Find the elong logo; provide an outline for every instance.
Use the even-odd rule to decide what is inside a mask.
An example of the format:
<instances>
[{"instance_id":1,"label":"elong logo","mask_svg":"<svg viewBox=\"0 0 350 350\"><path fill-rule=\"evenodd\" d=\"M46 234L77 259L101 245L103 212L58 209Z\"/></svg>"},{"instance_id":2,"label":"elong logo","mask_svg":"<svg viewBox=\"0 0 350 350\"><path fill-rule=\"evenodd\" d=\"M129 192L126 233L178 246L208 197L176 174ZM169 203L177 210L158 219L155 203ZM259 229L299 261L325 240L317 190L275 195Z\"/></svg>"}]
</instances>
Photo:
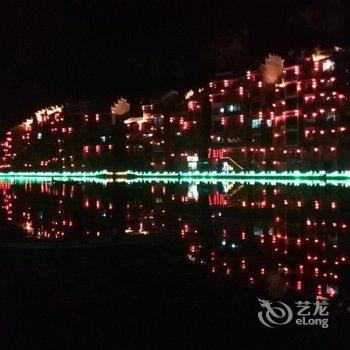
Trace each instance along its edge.
<instances>
[{"instance_id":1,"label":"elong logo","mask_svg":"<svg viewBox=\"0 0 350 350\"><path fill-rule=\"evenodd\" d=\"M317 301L313 303L309 301L299 301L295 302L295 305L298 310L294 313L291 307L285 303L278 301L273 302L271 301L258 298L259 302L263 310L258 312L258 319L263 325L269 328L273 328L277 326L286 325L292 322L294 314L298 317L295 317L294 323L299 326L320 326L323 328L329 328L328 319L329 313L327 309L330 304L326 301Z\"/></svg>"}]
</instances>

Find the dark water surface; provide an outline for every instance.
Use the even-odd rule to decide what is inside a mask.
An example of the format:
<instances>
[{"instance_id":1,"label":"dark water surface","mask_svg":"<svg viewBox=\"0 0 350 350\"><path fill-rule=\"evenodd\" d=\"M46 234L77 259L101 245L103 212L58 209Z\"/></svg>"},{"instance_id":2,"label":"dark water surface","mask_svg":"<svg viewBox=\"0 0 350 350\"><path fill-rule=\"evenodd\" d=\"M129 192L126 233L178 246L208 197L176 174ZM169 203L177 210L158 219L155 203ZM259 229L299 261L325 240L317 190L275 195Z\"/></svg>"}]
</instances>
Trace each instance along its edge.
<instances>
[{"instance_id":1,"label":"dark water surface","mask_svg":"<svg viewBox=\"0 0 350 350\"><path fill-rule=\"evenodd\" d=\"M1 204L0 265L1 277L1 318L0 333L20 347L30 339L35 345L73 340L83 344L121 344L122 348L138 348L161 342L165 348L213 348L236 343L259 345L263 340L267 346L282 338L299 343L316 341L347 344L342 329L349 325L350 287L349 262L350 188L343 186L301 184L295 185L220 183L110 183L106 184L46 182L42 183L21 183L1 182ZM258 322L257 314L260 309L258 298L280 300L285 302L326 300L330 303L329 328L281 326L271 331ZM255 337L243 337L243 330L254 331Z\"/></svg>"}]
</instances>

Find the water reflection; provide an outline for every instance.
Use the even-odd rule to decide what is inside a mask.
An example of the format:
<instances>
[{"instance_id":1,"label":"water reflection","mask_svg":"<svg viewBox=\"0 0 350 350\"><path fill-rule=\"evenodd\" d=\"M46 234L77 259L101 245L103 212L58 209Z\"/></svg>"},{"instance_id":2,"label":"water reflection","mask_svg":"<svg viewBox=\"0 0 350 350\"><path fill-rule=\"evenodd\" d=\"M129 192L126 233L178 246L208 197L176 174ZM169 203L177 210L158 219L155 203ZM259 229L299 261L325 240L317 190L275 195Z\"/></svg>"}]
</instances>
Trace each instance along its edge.
<instances>
[{"instance_id":1,"label":"water reflection","mask_svg":"<svg viewBox=\"0 0 350 350\"><path fill-rule=\"evenodd\" d=\"M161 238L167 240L169 245L180 242L188 262L202 267L207 272L220 277L229 278L242 285L265 285L271 296L280 297L289 292L321 298L331 298L337 294L340 281L347 278L343 271L347 264L349 249L348 229L350 204L348 200L350 189L346 187L328 186L311 186L304 184L293 186L278 184L248 183L204 183L200 182L186 183L106 183L102 184L49 182L20 184L3 181L0 185L1 190L2 222L7 222L7 235L2 233L1 242L59 242L76 241L81 243L112 242L132 237L145 236L149 240Z\"/></svg>"}]
</instances>

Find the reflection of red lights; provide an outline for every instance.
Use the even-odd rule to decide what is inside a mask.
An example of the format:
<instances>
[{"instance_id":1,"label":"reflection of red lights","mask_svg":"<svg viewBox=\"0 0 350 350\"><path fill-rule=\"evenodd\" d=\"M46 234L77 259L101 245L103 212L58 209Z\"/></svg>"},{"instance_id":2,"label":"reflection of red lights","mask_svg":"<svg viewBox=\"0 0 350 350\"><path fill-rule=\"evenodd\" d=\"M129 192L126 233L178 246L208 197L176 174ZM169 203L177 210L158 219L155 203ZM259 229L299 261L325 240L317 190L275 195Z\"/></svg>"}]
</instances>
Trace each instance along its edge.
<instances>
[{"instance_id":1,"label":"reflection of red lights","mask_svg":"<svg viewBox=\"0 0 350 350\"><path fill-rule=\"evenodd\" d=\"M289 224L288 210L295 210L298 206L298 200L293 196L265 187L252 195L245 193L244 189L232 196L227 192L222 193L226 202L225 209L219 210L209 207L209 217L214 214L215 220L210 223L213 234L210 239L214 245L208 253L207 241L199 227L197 219L202 215L192 203L184 201L185 210L181 215L181 220L176 221L176 233L182 232L184 236L183 241L188 247L187 257L189 261L205 266L207 271L220 276L244 278L246 283L259 283L266 280L267 275L277 268L293 289L308 293L309 289L315 293L317 283L321 286L320 299L325 292L325 297L331 297L332 292L328 288L329 283L337 284L341 278L340 269L347 261L347 252L343 250L343 240L346 224L333 211L326 216L322 217L332 205L332 201L320 199L316 201L305 196L296 198L302 199L303 207L307 209L308 220L303 211L298 210L298 221L303 232L296 231ZM28 236L47 240L60 239L71 234L74 221L65 215L71 200L68 194L81 195L79 191L66 184L64 191L62 185L33 185L33 194L37 193L36 189L43 190L42 196L56 196L54 217L45 217L48 226L38 231L38 217L30 206L18 206L15 194L9 195L10 186L4 187L2 195L5 214L16 223L19 222L27 228ZM162 229L166 221L168 228L172 226L172 222L167 222L167 213L173 210L165 211L166 205L178 205L186 196L187 190L173 194L170 187L154 184L154 193L149 192L148 200L162 199L149 207L145 202L134 203L130 201L125 205L126 213L126 227L131 231L148 230L152 228L153 232L168 232ZM111 199L105 200L100 192L98 200L89 192L81 196L89 195L89 199L81 199L80 211L87 214L86 218L93 217L96 222L111 223L110 217L119 212L118 202ZM90 229L82 228L84 239L103 239L105 232L101 225ZM338 244L333 244L332 239L321 232L340 233ZM245 220L239 222L237 216L233 215L236 208L247 215ZM268 210L271 196L276 204L276 210ZM253 229L250 220L253 211L260 213L255 217ZM260 217L269 218L268 225L260 224ZM249 255L249 265L246 261L246 253L253 249L255 254ZM335 197L331 199L341 208L343 204ZM319 203L320 210L316 213L315 201ZM198 240L203 240L203 248L199 248ZM80 230L81 219L75 225ZM243 200L247 203L247 207L242 207ZM289 203L285 208L283 204L285 200ZM112 212L106 211L114 208L118 209ZM26 192L26 196L30 197L30 192ZM92 208L87 211L82 208ZM304 223L309 222L309 227Z\"/></svg>"}]
</instances>

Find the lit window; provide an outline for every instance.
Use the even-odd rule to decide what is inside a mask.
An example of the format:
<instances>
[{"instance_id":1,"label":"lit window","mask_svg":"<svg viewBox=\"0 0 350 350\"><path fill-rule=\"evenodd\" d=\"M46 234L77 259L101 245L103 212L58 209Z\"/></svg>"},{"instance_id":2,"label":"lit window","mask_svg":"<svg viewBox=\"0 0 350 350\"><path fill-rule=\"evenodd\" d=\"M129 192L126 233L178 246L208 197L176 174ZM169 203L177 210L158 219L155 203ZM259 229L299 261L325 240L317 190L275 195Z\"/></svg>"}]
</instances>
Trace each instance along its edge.
<instances>
[{"instance_id":1,"label":"lit window","mask_svg":"<svg viewBox=\"0 0 350 350\"><path fill-rule=\"evenodd\" d=\"M336 120L336 116L335 112L331 111L332 112L328 112L326 115L326 120L329 121L334 121Z\"/></svg>"},{"instance_id":2,"label":"lit window","mask_svg":"<svg viewBox=\"0 0 350 350\"><path fill-rule=\"evenodd\" d=\"M228 106L228 110L229 112L240 111L240 105L238 104L233 104L235 105L230 105Z\"/></svg>"},{"instance_id":3,"label":"lit window","mask_svg":"<svg viewBox=\"0 0 350 350\"><path fill-rule=\"evenodd\" d=\"M261 120L259 119L253 119L252 122L252 128L259 128L261 125Z\"/></svg>"},{"instance_id":4,"label":"lit window","mask_svg":"<svg viewBox=\"0 0 350 350\"><path fill-rule=\"evenodd\" d=\"M42 139L42 133L39 132L37 135L37 139L39 140Z\"/></svg>"},{"instance_id":5,"label":"lit window","mask_svg":"<svg viewBox=\"0 0 350 350\"><path fill-rule=\"evenodd\" d=\"M333 71L335 67L335 63L334 62L330 60L327 60L323 62L322 67L323 71Z\"/></svg>"}]
</instances>

